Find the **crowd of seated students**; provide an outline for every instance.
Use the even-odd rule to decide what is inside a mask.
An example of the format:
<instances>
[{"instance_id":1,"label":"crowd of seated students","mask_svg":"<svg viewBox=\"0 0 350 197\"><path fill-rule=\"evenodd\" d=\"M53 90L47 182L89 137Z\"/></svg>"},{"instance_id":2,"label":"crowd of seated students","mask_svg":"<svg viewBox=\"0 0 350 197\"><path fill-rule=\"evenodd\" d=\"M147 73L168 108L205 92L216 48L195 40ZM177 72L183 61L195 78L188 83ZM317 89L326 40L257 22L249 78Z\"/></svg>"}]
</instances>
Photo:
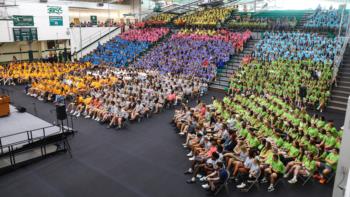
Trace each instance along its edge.
<instances>
[{"instance_id":1,"label":"crowd of seated students","mask_svg":"<svg viewBox=\"0 0 350 197\"><path fill-rule=\"evenodd\" d=\"M243 48L243 43L247 41L250 36L250 32L240 33L233 33L225 31L222 32L209 30L200 30L196 31L182 30L173 36L168 40L155 47L139 60L132 65L138 68L144 68L151 69L156 68L165 73L169 72L177 74L180 73L187 75L194 75L208 80L209 81L216 77L216 65L221 65L228 61L230 57L236 51L235 47L240 46L239 49Z\"/></svg>"},{"instance_id":2,"label":"crowd of seated students","mask_svg":"<svg viewBox=\"0 0 350 197\"><path fill-rule=\"evenodd\" d=\"M294 17L283 17L275 19L270 18L266 17L257 17L243 16L239 16L227 23L227 27L233 29L244 30L248 29L252 31L271 30L281 31L282 30L290 30L296 27L297 23L297 19Z\"/></svg>"},{"instance_id":3,"label":"crowd of seated students","mask_svg":"<svg viewBox=\"0 0 350 197\"><path fill-rule=\"evenodd\" d=\"M347 24L348 16L346 10L345 12L342 25L341 24L340 25L341 21L342 10L338 10L330 8L329 10L323 10L319 7L313 14L309 16L305 24L304 25L305 28L317 30L335 30L342 26L342 27L346 25Z\"/></svg>"},{"instance_id":4,"label":"crowd of seated students","mask_svg":"<svg viewBox=\"0 0 350 197\"><path fill-rule=\"evenodd\" d=\"M185 15L181 16L174 21L174 24L181 26L189 26L208 27L215 27L226 20L226 19L230 17L232 12L235 9L231 8L209 8L211 9L206 9Z\"/></svg>"},{"instance_id":5,"label":"crowd of seated students","mask_svg":"<svg viewBox=\"0 0 350 197\"><path fill-rule=\"evenodd\" d=\"M145 25L150 26L158 26L167 24L171 22L171 20L177 16L176 14L166 13L161 13L154 16L151 16L150 18L145 21L144 20Z\"/></svg>"},{"instance_id":6,"label":"crowd of seated students","mask_svg":"<svg viewBox=\"0 0 350 197\"><path fill-rule=\"evenodd\" d=\"M315 108L321 111L324 109L330 94L331 81L333 72L330 64L317 63L310 60L304 60L296 62L288 60L279 59L271 62L260 62L255 60L245 65L237 72L233 74L229 87L229 91L234 92L239 92L249 90L255 90L258 92L267 92L286 99L298 105L306 104L311 108ZM307 88L307 93L305 97L300 97L300 87L304 87Z\"/></svg>"},{"instance_id":7,"label":"crowd of seated students","mask_svg":"<svg viewBox=\"0 0 350 197\"><path fill-rule=\"evenodd\" d=\"M200 95L204 91L203 86L206 90L206 84L202 82L199 78L187 77L180 75L161 75L158 71L154 70L134 69L130 68L126 69L121 69L109 67L101 70L94 70L84 78L92 77L92 81L85 81L86 91L75 96L74 101L69 104L67 108L68 112L78 117L82 115L86 118L90 118L102 123L108 124L108 128L115 127L121 128L126 121L139 121L141 118L150 116L151 114L158 113L165 107L175 105L179 102L184 101L195 95ZM109 80L114 79L111 84L103 85L97 79Z\"/></svg>"},{"instance_id":8,"label":"crowd of seated students","mask_svg":"<svg viewBox=\"0 0 350 197\"><path fill-rule=\"evenodd\" d=\"M82 115L86 118L91 118L102 123L107 123L109 128L117 126L118 128L122 127L125 121L136 121L149 116L154 113L160 112L163 108L171 106L183 101L187 101L193 97L203 95L207 90L207 83L196 77L191 76L166 74L161 74L156 70L150 70L130 68L120 68L98 65L100 66L93 66L89 63L58 63L54 64L48 63L36 62L34 63L21 63L11 64L7 67L0 66L0 81L13 84L28 84L25 89L27 94L36 98L42 101L59 103L65 101L71 101L67 107L67 111L78 117Z\"/></svg>"},{"instance_id":9,"label":"crowd of seated students","mask_svg":"<svg viewBox=\"0 0 350 197\"><path fill-rule=\"evenodd\" d=\"M244 43L245 43L250 39L252 35L251 31L247 30L241 33L239 32L231 32L224 29L214 30L216 29L200 29L186 28L182 28L177 34L173 35L172 36L173 39L180 38L180 39L186 37L197 40L203 40L207 41L212 40L221 40L227 42L232 43L233 46L236 52L242 52L243 50Z\"/></svg>"},{"instance_id":10,"label":"crowd of seated students","mask_svg":"<svg viewBox=\"0 0 350 197\"><path fill-rule=\"evenodd\" d=\"M322 111L325 107L330 94L330 88L332 84L333 66L333 60L340 50L342 43L342 39L321 37L314 33L309 33L291 32L287 33L283 32L265 32L262 39L257 43L249 61L244 64L241 69L232 76L229 91L237 92L251 90L273 94L288 99L299 106L304 105ZM301 88L306 89L306 95L301 96Z\"/></svg>"},{"instance_id":11,"label":"crowd of seated students","mask_svg":"<svg viewBox=\"0 0 350 197\"><path fill-rule=\"evenodd\" d=\"M281 58L297 61L301 60L310 59L315 62L319 62L327 64L333 64L334 57L339 54L343 43L343 38L328 38L324 36L320 36L316 33L287 32L265 32L262 37L262 38L255 46L253 53L253 57L259 60L264 61L272 61Z\"/></svg>"},{"instance_id":12,"label":"crowd of seated students","mask_svg":"<svg viewBox=\"0 0 350 197\"><path fill-rule=\"evenodd\" d=\"M215 191L220 184L224 183L225 179L229 174L236 184L237 188L243 189L253 180L258 180L262 183L269 183L268 192L274 191L277 183L284 178L289 178L288 182L294 185L298 180L299 176L306 177L314 176L322 184L328 182L334 175L339 157L339 149L341 141L342 132L337 130L331 121L327 122L324 118L317 115L311 116L306 112L305 108L298 108L279 98L268 94L260 94L250 91L239 94L234 94L224 97L222 101L212 98L213 102L209 106L201 103L192 108L185 105L180 109L175 111L173 122L180 135L185 137L184 148L191 150L188 154L191 166L184 173L192 176L186 183L202 182L203 189Z\"/></svg>"},{"instance_id":13,"label":"crowd of seated students","mask_svg":"<svg viewBox=\"0 0 350 197\"><path fill-rule=\"evenodd\" d=\"M78 63L61 63L39 62L15 62L5 66L1 66L0 71L0 83L5 84L3 85L25 84L29 82L33 79L59 79L64 75L71 72L79 72L87 68L91 67L91 64L87 63L82 64Z\"/></svg>"},{"instance_id":14,"label":"crowd of seated students","mask_svg":"<svg viewBox=\"0 0 350 197\"><path fill-rule=\"evenodd\" d=\"M121 24L117 22L112 22L104 21L106 22L98 21L96 25L95 25L89 21L88 22L84 21L85 22L79 22L81 23L77 24L73 22L70 23L70 27L119 27Z\"/></svg>"},{"instance_id":15,"label":"crowd of seated students","mask_svg":"<svg viewBox=\"0 0 350 197\"><path fill-rule=\"evenodd\" d=\"M157 41L164 36L170 32L169 28L144 28L142 29L133 29L125 32L120 35L120 38L130 41L138 41L151 42L155 42Z\"/></svg>"},{"instance_id":16,"label":"crowd of seated students","mask_svg":"<svg viewBox=\"0 0 350 197\"><path fill-rule=\"evenodd\" d=\"M129 65L137 57L143 52L147 50L152 43L157 41L164 36L169 32L169 28L147 28L145 29L136 29L130 30L114 38L105 44L103 45L98 45L97 49L92 52L88 55L84 56L81 60L83 62L89 61L95 65L102 64L106 64L117 67Z\"/></svg>"}]
</instances>

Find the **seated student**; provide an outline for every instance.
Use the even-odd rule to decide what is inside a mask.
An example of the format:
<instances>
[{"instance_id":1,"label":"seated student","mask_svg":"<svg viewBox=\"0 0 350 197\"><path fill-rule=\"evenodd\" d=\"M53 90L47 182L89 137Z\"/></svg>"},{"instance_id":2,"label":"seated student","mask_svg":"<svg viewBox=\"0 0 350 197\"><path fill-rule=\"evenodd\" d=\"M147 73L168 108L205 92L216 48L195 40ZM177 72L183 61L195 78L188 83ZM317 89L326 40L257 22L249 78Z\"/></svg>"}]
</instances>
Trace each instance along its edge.
<instances>
[{"instance_id":1,"label":"seated student","mask_svg":"<svg viewBox=\"0 0 350 197\"><path fill-rule=\"evenodd\" d=\"M121 128L124 120L125 114L126 113L118 104L116 107L115 103L112 103L113 105L111 112L111 120L109 124L108 128L114 127L114 126L118 125L118 128Z\"/></svg>"},{"instance_id":2,"label":"seated student","mask_svg":"<svg viewBox=\"0 0 350 197\"><path fill-rule=\"evenodd\" d=\"M132 110L130 116L130 121L136 120L136 119L140 118L141 115L143 115L144 107L140 100L138 100L135 106Z\"/></svg>"},{"instance_id":3,"label":"seated student","mask_svg":"<svg viewBox=\"0 0 350 197\"><path fill-rule=\"evenodd\" d=\"M282 164L287 165L290 161L294 161L303 151L301 147L299 146L299 142L295 140L295 142L294 140L290 146L289 143L285 143L284 147L283 148L284 150L279 152L280 154L279 153L280 160L284 163Z\"/></svg>"},{"instance_id":4,"label":"seated student","mask_svg":"<svg viewBox=\"0 0 350 197\"><path fill-rule=\"evenodd\" d=\"M320 180L318 181L322 184L323 184L327 182L327 177L330 173L334 172L337 166L337 163L339 159L339 149L337 148L335 148L331 150L331 152L327 154L323 161L320 161L316 162L317 170L318 174L317 174L313 177Z\"/></svg>"},{"instance_id":5,"label":"seated student","mask_svg":"<svg viewBox=\"0 0 350 197\"><path fill-rule=\"evenodd\" d=\"M68 104L67 108L67 112L69 112L71 114L75 114L77 106L80 105L81 101L82 103L82 97L79 95L77 95L74 100L74 101Z\"/></svg>"},{"instance_id":6,"label":"seated student","mask_svg":"<svg viewBox=\"0 0 350 197\"><path fill-rule=\"evenodd\" d=\"M266 140L264 148L260 151L259 156L259 158L262 163L265 163L268 158L273 154L273 150L272 147L271 142L267 141Z\"/></svg>"},{"instance_id":7,"label":"seated student","mask_svg":"<svg viewBox=\"0 0 350 197\"><path fill-rule=\"evenodd\" d=\"M272 155L272 159L268 166L264 171L264 178L262 179L262 183L268 182L268 179L266 178L269 178L270 184L268 188L268 192L271 192L275 190L275 185L274 185L279 178L283 177L283 174L285 170L285 166L283 164L280 160L277 154Z\"/></svg>"},{"instance_id":8,"label":"seated student","mask_svg":"<svg viewBox=\"0 0 350 197\"><path fill-rule=\"evenodd\" d=\"M248 173L242 172L240 172L238 176L238 181L236 182L241 182L241 184L239 184L236 186L238 189L242 189L246 187L247 186L246 183L247 182L253 181L259 178L258 176L261 175L260 162L258 157L255 157L249 169L249 171Z\"/></svg>"},{"instance_id":9,"label":"seated student","mask_svg":"<svg viewBox=\"0 0 350 197\"><path fill-rule=\"evenodd\" d=\"M156 98L155 103L155 113L159 113L162 109L164 107L165 101L164 96L160 95L162 96L158 96L160 97Z\"/></svg>"},{"instance_id":10,"label":"seated student","mask_svg":"<svg viewBox=\"0 0 350 197\"><path fill-rule=\"evenodd\" d=\"M222 162L220 161L219 160L216 164L216 166L215 171L207 175L203 180L205 180L209 183L202 185L202 188L207 189L208 189L212 192L214 192L217 188L219 185L224 184L228 177L228 174Z\"/></svg>"},{"instance_id":11,"label":"seated student","mask_svg":"<svg viewBox=\"0 0 350 197\"><path fill-rule=\"evenodd\" d=\"M166 104L169 106L177 104L176 103L176 95L174 91L172 90L170 94L167 95L167 97Z\"/></svg>"},{"instance_id":12,"label":"seated student","mask_svg":"<svg viewBox=\"0 0 350 197\"><path fill-rule=\"evenodd\" d=\"M243 145L240 149L239 154L238 156L234 156L227 161L228 165L227 163L227 169L230 170L232 165L234 165L240 162L244 162L248 156L249 152L247 148Z\"/></svg>"},{"instance_id":13,"label":"seated student","mask_svg":"<svg viewBox=\"0 0 350 197\"><path fill-rule=\"evenodd\" d=\"M240 173L247 174L249 171L252 165L255 155L255 151L251 149L248 152L248 156L246 157L244 161L235 161L234 164L234 169L232 175L232 177L236 177L238 173Z\"/></svg>"},{"instance_id":14,"label":"seated student","mask_svg":"<svg viewBox=\"0 0 350 197\"><path fill-rule=\"evenodd\" d=\"M312 153L308 152L307 152L305 156L303 157L301 161L290 162L286 167L284 178L289 178L287 177L291 174L293 174L293 178L288 181L291 184L293 184L297 182L297 176L300 175L305 176L309 176L313 174L316 168L316 162Z\"/></svg>"},{"instance_id":15,"label":"seated student","mask_svg":"<svg viewBox=\"0 0 350 197\"><path fill-rule=\"evenodd\" d=\"M197 166L196 164L193 173L192 178L186 181L188 183L195 183L196 179L196 177L201 178L203 177L198 173L203 172L204 172L205 175L211 174L216 166L217 162L219 162L219 154L215 151L216 152L212 152L211 155L208 153L208 157L209 155L211 156L207 158L207 157L197 157L197 162L196 160Z\"/></svg>"}]
</instances>

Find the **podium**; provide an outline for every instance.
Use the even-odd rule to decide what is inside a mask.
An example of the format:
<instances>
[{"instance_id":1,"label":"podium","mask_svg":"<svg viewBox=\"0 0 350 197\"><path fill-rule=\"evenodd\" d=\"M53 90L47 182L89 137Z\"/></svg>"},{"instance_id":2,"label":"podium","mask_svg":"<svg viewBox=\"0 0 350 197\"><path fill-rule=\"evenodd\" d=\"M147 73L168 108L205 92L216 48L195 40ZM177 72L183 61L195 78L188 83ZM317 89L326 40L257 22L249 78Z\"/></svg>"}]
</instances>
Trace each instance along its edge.
<instances>
[{"instance_id":1,"label":"podium","mask_svg":"<svg viewBox=\"0 0 350 197\"><path fill-rule=\"evenodd\" d=\"M10 113L10 97L8 96L0 96L0 117L8 116Z\"/></svg>"}]
</instances>

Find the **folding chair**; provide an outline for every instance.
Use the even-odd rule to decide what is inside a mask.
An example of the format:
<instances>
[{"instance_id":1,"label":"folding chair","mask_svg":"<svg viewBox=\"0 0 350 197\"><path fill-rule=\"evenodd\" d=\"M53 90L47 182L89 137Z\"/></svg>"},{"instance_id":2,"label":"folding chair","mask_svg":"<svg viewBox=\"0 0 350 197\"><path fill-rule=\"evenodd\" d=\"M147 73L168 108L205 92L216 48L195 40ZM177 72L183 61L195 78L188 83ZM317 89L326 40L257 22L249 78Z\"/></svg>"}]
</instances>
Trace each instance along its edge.
<instances>
[{"instance_id":1,"label":"folding chair","mask_svg":"<svg viewBox=\"0 0 350 197\"><path fill-rule=\"evenodd\" d=\"M279 185L281 183L283 183L284 178L283 177L279 177L276 181L274 185L274 188L278 187L276 186Z\"/></svg>"},{"instance_id":2,"label":"folding chair","mask_svg":"<svg viewBox=\"0 0 350 197\"><path fill-rule=\"evenodd\" d=\"M222 184L218 186L214 194L214 196L215 196L220 193L220 192L224 187L228 196L229 194L229 190L228 185L230 174L228 170L226 170L228 176L227 176L226 180Z\"/></svg>"},{"instance_id":3,"label":"folding chair","mask_svg":"<svg viewBox=\"0 0 350 197\"><path fill-rule=\"evenodd\" d=\"M259 179L261 175L261 171L260 171L257 176L256 179L249 183L251 184L247 187L245 188L243 188L239 191L243 192L247 192L251 190L250 189L255 185L259 191L260 188L259 183Z\"/></svg>"},{"instance_id":4,"label":"folding chair","mask_svg":"<svg viewBox=\"0 0 350 197\"><path fill-rule=\"evenodd\" d=\"M313 177L314 173L315 172L310 172L310 174L306 176L302 175L298 175L298 178L302 180L302 186L303 186Z\"/></svg>"},{"instance_id":5,"label":"folding chair","mask_svg":"<svg viewBox=\"0 0 350 197\"><path fill-rule=\"evenodd\" d=\"M334 178L336 174L336 170L333 169L332 171L328 176L326 183L328 183Z\"/></svg>"}]
</instances>

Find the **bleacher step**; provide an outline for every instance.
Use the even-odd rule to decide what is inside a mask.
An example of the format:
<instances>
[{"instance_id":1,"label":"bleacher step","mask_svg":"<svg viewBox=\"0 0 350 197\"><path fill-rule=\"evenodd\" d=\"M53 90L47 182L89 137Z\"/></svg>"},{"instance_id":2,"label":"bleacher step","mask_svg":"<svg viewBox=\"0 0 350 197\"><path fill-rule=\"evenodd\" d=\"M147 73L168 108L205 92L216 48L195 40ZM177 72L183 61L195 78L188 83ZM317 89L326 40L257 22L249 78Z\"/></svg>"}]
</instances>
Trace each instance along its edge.
<instances>
[{"instance_id":1,"label":"bleacher step","mask_svg":"<svg viewBox=\"0 0 350 197\"><path fill-rule=\"evenodd\" d=\"M326 108L329 109L330 109L338 111L346 111L346 108L339 107L330 105Z\"/></svg>"}]
</instances>

